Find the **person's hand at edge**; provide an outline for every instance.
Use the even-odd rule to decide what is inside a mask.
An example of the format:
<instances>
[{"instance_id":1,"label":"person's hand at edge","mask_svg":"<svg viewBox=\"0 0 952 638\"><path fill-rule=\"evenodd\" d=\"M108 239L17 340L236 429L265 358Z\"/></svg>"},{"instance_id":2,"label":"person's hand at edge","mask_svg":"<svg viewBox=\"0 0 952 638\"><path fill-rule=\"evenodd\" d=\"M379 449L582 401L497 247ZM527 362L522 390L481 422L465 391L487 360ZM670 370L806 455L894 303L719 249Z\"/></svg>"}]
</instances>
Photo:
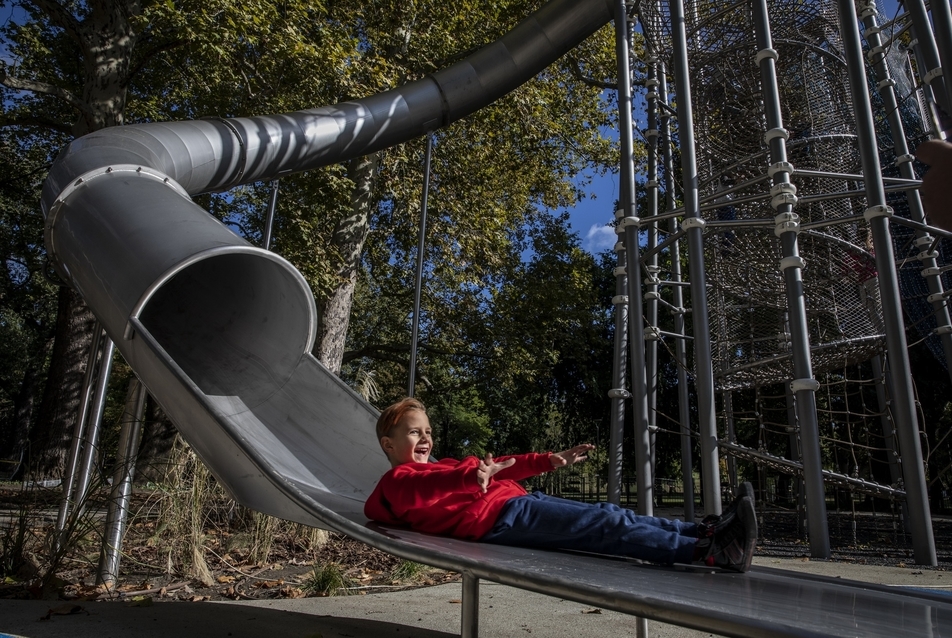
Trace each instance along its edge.
<instances>
[{"instance_id":1,"label":"person's hand at edge","mask_svg":"<svg viewBox=\"0 0 952 638\"><path fill-rule=\"evenodd\" d=\"M926 215L930 224L945 230L952 230L952 144L939 140L932 140L922 143L916 150L916 158L930 167L923 177L920 195Z\"/></svg>"},{"instance_id":2,"label":"person's hand at edge","mask_svg":"<svg viewBox=\"0 0 952 638\"><path fill-rule=\"evenodd\" d=\"M570 466L578 462L588 459L587 453L595 448L595 446L587 443L578 445L572 448L557 453L553 453L550 458L553 468L557 468Z\"/></svg>"},{"instance_id":3,"label":"person's hand at edge","mask_svg":"<svg viewBox=\"0 0 952 638\"><path fill-rule=\"evenodd\" d=\"M500 463L494 461L492 454L487 453L484 459L480 459L477 469L477 482L481 491L485 493L491 481L492 476L502 470L511 466L516 463L516 459L512 458Z\"/></svg>"}]
</instances>

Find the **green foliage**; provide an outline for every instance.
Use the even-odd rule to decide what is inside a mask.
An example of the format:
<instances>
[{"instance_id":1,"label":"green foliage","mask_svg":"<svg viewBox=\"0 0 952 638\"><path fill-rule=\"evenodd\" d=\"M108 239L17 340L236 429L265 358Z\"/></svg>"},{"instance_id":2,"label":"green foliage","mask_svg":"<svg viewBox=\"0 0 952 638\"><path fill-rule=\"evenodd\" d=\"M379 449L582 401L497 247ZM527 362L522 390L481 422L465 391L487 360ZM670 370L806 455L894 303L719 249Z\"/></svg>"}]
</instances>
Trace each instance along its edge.
<instances>
[{"instance_id":1,"label":"green foliage","mask_svg":"<svg viewBox=\"0 0 952 638\"><path fill-rule=\"evenodd\" d=\"M18 132L0 128L0 246L4 260L4 267L0 273L0 458L18 455L25 441L32 405L39 401L55 318L55 290L45 273L45 251L42 244L43 222L38 205L40 188L45 172L46 157L42 150L29 144L31 140Z\"/></svg>"},{"instance_id":2,"label":"green foliage","mask_svg":"<svg viewBox=\"0 0 952 638\"><path fill-rule=\"evenodd\" d=\"M28 559L27 555L28 543L32 534L30 517L25 507L21 506L9 524L5 524L0 530L0 577L10 578L18 575L27 563Z\"/></svg>"},{"instance_id":3,"label":"green foliage","mask_svg":"<svg viewBox=\"0 0 952 638\"><path fill-rule=\"evenodd\" d=\"M394 569L391 574L391 580L406 584L421 580L426 574L433 570L431 567L413 561L405 560L399 563Z\"/></svg>"},{"instance_id":4,"label":"green foliage","mask_svg":"<svg viewBox=\"0 0 952 638\"><path fill-rule=\"evenodd\" d=\"M421 385L437 416L452 424L445 444L460 454L585 436L604 419L606 401L590 400L606 387L594 365L604 359L605 318L597 305L598 268L560 221L545 211L575 203L582 195L581 170L600 172L613 164L616 147L604 133L614 124L611 99L599 85L614 81L613 36L609 26L522 87L488 107L436 133L428 240ZM33 166L30 188L11 193L0 232L30 249L30 259L43 259L42 224L35 202L46 165L72 134L123 123L268 114L333 104L390 89L451 64L496 39L544 3L540 0L458 3L331 0L320 2L148 0L144 2L64 5L71 16L54 19L35 6L0 29L10 62L4 66L2 130L12 139L10 157ZM282 178L272 248L301 270L320 303L350 285L350 271L358 270L357 299L352 315L346 378L373 378L383 402L405 392L413 264L421 197L423 141L415 140L380 153L368 221L354 221L356 178L351 166L337 165ZM31 288L20 303L3 298L0 319L4 365L0 418L9 421L30 370L44 371L53 307L53 288L29 265ZM251 242L260 243L271 184L251 184L225 194L204 194L197 201ZM94 38L114 38L109 60L92 56ZM341 241L341 226L356 223L356 250ZM43 317L32 326L26 319L29 298ZM29 224L11 221L16 210L29 211ZM525 264L522 256L531 246L537 257ZM111 398L110 414L122 401Z\"/></svg>"},{"instance_id":5,"label":"green foliage","mask_svg":"<svg viewBox=\"0 0 952 638\"><path fill-rule=\"evenodd\" d=\"M346 577L341 567L335 563L327 563L320 566L316 566L312 572L302 583L301 588L308 596L325 596L346 595L350 593L349 588L354 584L352 580Z\"/></svg>"}]
</instances>

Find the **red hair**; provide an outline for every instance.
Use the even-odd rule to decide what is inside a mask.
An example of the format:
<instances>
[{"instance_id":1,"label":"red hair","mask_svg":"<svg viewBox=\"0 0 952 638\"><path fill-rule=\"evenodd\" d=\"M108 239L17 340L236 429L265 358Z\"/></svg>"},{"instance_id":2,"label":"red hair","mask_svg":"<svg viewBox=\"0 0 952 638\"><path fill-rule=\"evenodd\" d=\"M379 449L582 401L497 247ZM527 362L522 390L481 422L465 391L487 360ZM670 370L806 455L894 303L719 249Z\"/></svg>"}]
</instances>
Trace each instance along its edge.
<instances>
[{"instance_id":1,"label":"red hair","mask_svg":"<svg viewBox=\"0 0 952 638\"><path fill-rule=\"evenodd\" d=\"M392 431L409 411L418 410L426 414L426 409L422 402L414 398L405 398L391 405L382 412L376 423L376 433L379 440L390 435Z\"/></svg>"}]
</instances>

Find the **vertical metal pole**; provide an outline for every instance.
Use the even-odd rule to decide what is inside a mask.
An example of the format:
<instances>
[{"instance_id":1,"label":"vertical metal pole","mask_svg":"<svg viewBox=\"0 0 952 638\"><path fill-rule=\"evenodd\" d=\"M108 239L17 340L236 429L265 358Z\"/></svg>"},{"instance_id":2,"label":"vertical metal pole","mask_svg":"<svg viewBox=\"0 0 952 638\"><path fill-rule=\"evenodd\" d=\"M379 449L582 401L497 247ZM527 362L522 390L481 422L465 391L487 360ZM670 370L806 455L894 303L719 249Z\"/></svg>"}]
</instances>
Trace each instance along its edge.
<instances>
[{"instance_id":1,"label":"vertical metal pole","mask_svg":"<svg viewBox=\"0 0 952 638\"><path fill-rule=\"evenodd\" d=\"M888 377L884 372L881 355L877 355L871 359L872 375L875 381L875 387L881 418L880 418L884 440L884 444L887 454L892 486L898 486L902 484L902 473L899 456L896 446L896 433L890 411L887 389Z\"/></svg>"},{"instance_id":2,"label":"vertical metal pole","mask_svg":"<svg viewBox=\"0 0 952 638\"><path fill-rule=\"evenodd\" d=\"M893 81L886 63L886 56L879 30L875 2L860 4L860 13L864 26L867 42L871 53L867 56L874 69L888 124L900 174L904 179L916 179L912 155L909 150ZM922 248L918 257L923 269L921 273L926 280L930 293L937 327L935 331L942 345L948 372L952 376L952 323L935 254L928 251L935 239L926 232L916 230L916 245ZM922 223L926 221L918 190L912 189L905 192L912 220Z\"/></svg>"},{"instance_id":3,"label":"vertical metal pole","mask_svg":"<svg viewBox=\"0 0 952 638\"><path fill-rule=\"evenodd\" d=\"M608 502L617 505L621 505L622 464L624 452L622 445L625 432L625 402L632 394L626 389L628 364L628 303L627 248L622 238L624 230L620 222L615 229L619 236L614 248L617 259L615 269L615 296L611 299L615 309L615 348L612 360L612 386L608 393L611 403L611 420L608 439ZM628 86L629 78L627 69L628 49L626 30L627 18L624 0L615 0L615 50L618 69L618 120L624 123L624 113L628 111L629 141L630 145L631 119L630 89L627 105L622 98L623 85ZM619 206L614 218L619 221L625 216L624 204L626 184L623 177L620 185ZM625 132L623 126L619 133L624 150ZM625 164L625 155L622 149L621 165Z\"/></svg>"},{"instance_id":4,"label":"vertical metal pole","mask_svg":"<svg viewBox=\"0 0 952 638\"><path fill-rule=\"evenodd\" d=\"M906 462L902 463L915 560L918 564L937 565L937 560L927 494L925 477L904 327L893 247L888 218L892 211L886 204L874 124L865 73L859 30L852 0L838 0L840 22L857 130L868 207L864 215L868 221L872 233L880 284L890 370L894 392L892 405L902 455Z\"/></svg>"},{"instance_id":5,"label":"vertical metal pole","mask_svg":"<svg viewBox=\"0 0 952 638\"><path fill-rule=\"evenodd\" d=\"M672 286L672 303L675 307L674 332L681 337L676 339L675 352L678 370L678 395L684 511L685 521L693 521L695 517L694 506L693 445L691 430L690 394L688 389L687 368L687 354L682 287L678 284L682 281L680 251L680 241L674 241L670 248L670 276L675 285ZM665 210L670 211L676 207L674 188L674 169L672 147L670 137L670 113L666 110L661 112L660 132L662 155L666 179ZM665 65L662 61L655 59L658 64L659 97L662 104L667 105L668 90ZM676 233L678 229L677 221L672 218L669 222L669 232Z\"/></svg>"},{"instance_id":6,"label":"vertical metal pole","mask_svg":"<svg viewBox=\"0 0 952 638\"><path fill-rule=\"evenodd\" d=\"M647 120L648 128L645 134L647 141L647 161L646 206L649 217L655 217L659 212L659 201L658 182L659 164L658 87L656 57L648 61L645 85L647 89ZM649 417L650 447L650 469L652 478L656 475L656 451L658 423L657 401L658 397L658 351L657 334L652 331L646 337L646 357L647 409ZM649 329L657 329L660 297L658 255L653 250L659 241L658 222L653 220L648 223L647 249L652 251L645 268L647 272L646 285L646 319Z\"/></svg>"},{"instance_id":7,"label":"vertical metal pole","mask_svg":"<svg viewBox=\"0 0 952 638\"><path fill-rule=\"evenodd\" d=\"M799 439L799 427L796 406L796 399L790 386L787 382L785 389L789 435L790 459L802 461ZM803 538L806 530L805 490L802 475L795 474L793 479L796 490L796 526L798 538Z\"/></svg>"},{"instance_id":8,"label":"vertical metal pole","mask_svg":"<svg viewBox=\"0 0 952 638\"><path fill-rule=\"evenodd\" d=\"M86 425L88 418L89 407L93 386L93 380L101 351L104 335L101 324L97 321L94 327L87 360L80 405L73 433L66 471L63 481L63 494L60 504L55 528L58 533L63 531L73 503L75 502L74 491Z\"/></svg>"},{"instance_id":9,"label":"vertical metal pole","mask_svg":"<svg viewBox=\"0 0 952 638\"><path fill-rule=\"evenodd\" d=\"M467 572L463 572L462 577L462 611L461 638L478 638L479 590L479 579L475 576Z\"/></svg>"},{"instance_id":10,"label":"vertical metal pole","mask_svg":"<svg viewBox=\"0 0 952 638\"><path fill-rule=\"evenodd\" d=\"M414 302L409 371L408 391L407 396L413 397L415 389L417 354L423 273L425 260L425 246L429 185L433 136L431 132L426 135L426 146L424 162L424 173L418 248L414 296Z\"/></svg>"},{"instance_id":11,"label":"vertical metal pole","mask_svg":"<svg viewBox=\"0 0 952 638\"><path fill-rule=\"evenodd\" d=\"M86 429L82 460L79 468L75 490L75 507L73 517L78 517L85 506L91 481L93 469L98 453L99 438L115 348L114 342L106 335L103 347L103 352L89 418L89 423Z\"/></svg>"},{"instance_id":12,"label":"vertical metal pole","mask_svg":"<svg viewBox=\"0 0 952 638\"><path fill-rule=\"evenodd\" d=\"M943 73L939 52L925 5L923 0L904 0L904 5L912 20L914 36L917 42L916 50L924 65L920 70L920 75L924 83L929 86L936 101L947 114L952 116L952 95L949 91L952 87L952 73L947 72ZM945 0L938 0L938 4L942 4ZM946 9L949 3L945 2Z\"/></svg>"},{"instance_id":13,"label":"vertical metal pole","mask_svg":"<svg viewBox=\"0 0 952 638\"><path fill-rule=\"evenodd\" d=\"M117 580L121 553L121 547L129 512L129 503L132 492L136 458L139 445L147 393L142 383L134 377L130 387L130 400L134 398L133 413L125 415L121 426L116 466L108 509L100 558L97 582L111 588Z\"/></svg>"},{"instance_id":14,"label":"vertical metal pole","mask_svg":"<svg viewBox=\"0 0 952 638\"><path fill-rule=\"evenodd\" d=\"M275 217L279 191L279 180L273 180L271 183L272 189L269 201L263 240L263 248L269 251L272 239L272 230Z\"/></svg>"},{"instance_id":15,"label":"vertical metal pole","mask_svg":"<svg viewBox=\"0 0 952 638\"><path fill-rule=\"evenodd\" d=\"M627 7L624 0L616 0L615 7L616 55L618 69L618 100L621 155L620 178L620 206L616 214L619 228L624 230L628 287L628 322L632 400L638 507L638 512L643 515L651 515L653 511L653 480L651 475L650 438L649 434L643 309L639 237L640 221L636 215L633 146L632 104L629 60Z\"/></svg>"},{"instance_id":16,"label":"vertical metal pole","mask_svg":"<svg viewBox=\"0 0 952 638\"><path fill-rule=\"evenodd\" d=\"M938 46L938 51L941 64L943 82L945 90L945 112L947 117L952 118L952 9L948 0L933 0L930 4L935 35L935 40ZM950 124L946 120L946 125Z\"/></svg>"},{"instance_id":17,"label":"vertical metal pole","mask_svg":"<svg viewBox=\"0 0 952 638\"><path fill-rule=\"evenodd\" d=\"M683 0L668 0L674 46L673 56L677 98L685 217L682 223L688 237L689 266L693 322L695 375L701 456L701 471L705 510L709 514L721 514L721 499L714 397L713 368L710 337L703 238L703 220L700 215L696 153L684 7Z\"/></svg>"},{"instance_id":18,"label":"vertical metal pole","mask_svg":"<svg viewBox=\"0 0 952 638\"><path fill-rule=\"evenodd\" d=\"M614 350L612 374L612 388L608 392L611 402L609 432L607 496L608 503L620 505L622 474L624 425L625 421L625 403L630 394L626 388L627 378L627 345L628 341L627 326L628 302L626 269L624 265L626 257L624 243L619 240L614 247L617 257L617 264L614 270L616 281L615 295L613 301L615 311L614 338Z\"/></svg>"},{"instance_id":19,"label":"vertical metal pole","mask_svg":"<svg viewBox=\"0 0 952 638\"><path fill-rule=\"evenodd\" d=\"M790 386L795 394L806 495L811 556L818 558L830 558L830 545L822 470L822 457L816 411L815 391L820 388L813 376L802 269L806 264L799 255L798 241L799 217L793 211L796 201L796 187L789 181L793 166L787 161L786 148L787 133L783 125L775 63L778 54L773 49L766 0L758 0L753 3L753 14L758 48L757 59L760 68L763 99L768 130L765 136L769 143L771 165L768 171L773 180L771 205L777 213L775 220L775 234L780 238L783 256L779 264L784 276L787 305L787 322L790 330L794 377Z\"/></svg>"}]
</instances>

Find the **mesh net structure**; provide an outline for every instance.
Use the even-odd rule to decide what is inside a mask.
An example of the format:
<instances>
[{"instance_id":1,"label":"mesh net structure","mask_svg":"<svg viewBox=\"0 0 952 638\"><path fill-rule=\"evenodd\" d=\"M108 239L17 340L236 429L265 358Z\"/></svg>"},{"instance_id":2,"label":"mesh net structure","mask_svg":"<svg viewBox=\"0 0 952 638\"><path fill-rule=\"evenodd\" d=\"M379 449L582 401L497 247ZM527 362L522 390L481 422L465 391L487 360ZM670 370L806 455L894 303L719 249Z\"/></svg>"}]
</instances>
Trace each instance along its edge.
<instances>
[{"instance_id":1,"label":"mesh net structure","mask_svg":"<svg viewBox=\"0 0 952 638\"><path fill-rule=\"evenodd\" d=\"M829 0L767 0L784 131L768 130L751 2L728 2L685 2L686 29L701 212L705 224L704 255L721 451L779 475L799 473L796 415L790 410L789 381L795 378L781 246L774 207L769 142L772 136L783 136L797 199L794 211L799 217L798 250L805 263L802 274L812 369L819 386L816 396L825 484L879 497L901 498L904 494L883 380L869 362L888 362L880 288L872 236L864 212L867 206L860 149L836 2ZM946 240L924 239L911 228L890 224L907 332L920 337L943 365L947 364L936 330L936 307L922 272L924 255L947 264L950 246ZM878 24L887 24L885 62L894 83L905 137L912 148L929 136L929 109L914 58L901 39L904 23L878 15ZM635 4L650 63L674 69L672 23L667 2L643 1ZM888 187L888 178L899 178L898 162L882 102L874 90L873 109L883 175L887 180L887 202L899 218L912 217L904 191ZM659 175L658 183L676 191L679 175ZM668 140L677 149L679 135L675 127ZM867 69L868 85L877 86L872 68ZM676 417L659 415L658 422L678 422ZM946 272L940 281L946 290L951 283ZM672 114L680 97L671 95Z\"/></svg>"},{"instance_id":2,"label":"mesh net structure","mask_svg":"<svg viewBox=\"0 0 952 638\"><path fill-rule=\"evenodd\" d=\"M712 228L705 234L716 387L724 391L780 382L793 377L784 279L780 267L780 239L775 235L768 171L769 161L756 43L748 3L698 3L688 5L688 44L703 215ZM830 2L784 2L771 5L771 21L789 161L798 171L814 171L827 176L796 177L800 225L815 228L800 235L800 254L807 264L803 272L814 370L819 372L866 360L883 348L883 329L875 291L876 270L863 214L862 184L841 176L861 173L845 63L841 54L835 9ZM665 16L659 15L648 23L660 24ZM663 31L656 37L667 39Z\"/></svg>"}]
</instances>

